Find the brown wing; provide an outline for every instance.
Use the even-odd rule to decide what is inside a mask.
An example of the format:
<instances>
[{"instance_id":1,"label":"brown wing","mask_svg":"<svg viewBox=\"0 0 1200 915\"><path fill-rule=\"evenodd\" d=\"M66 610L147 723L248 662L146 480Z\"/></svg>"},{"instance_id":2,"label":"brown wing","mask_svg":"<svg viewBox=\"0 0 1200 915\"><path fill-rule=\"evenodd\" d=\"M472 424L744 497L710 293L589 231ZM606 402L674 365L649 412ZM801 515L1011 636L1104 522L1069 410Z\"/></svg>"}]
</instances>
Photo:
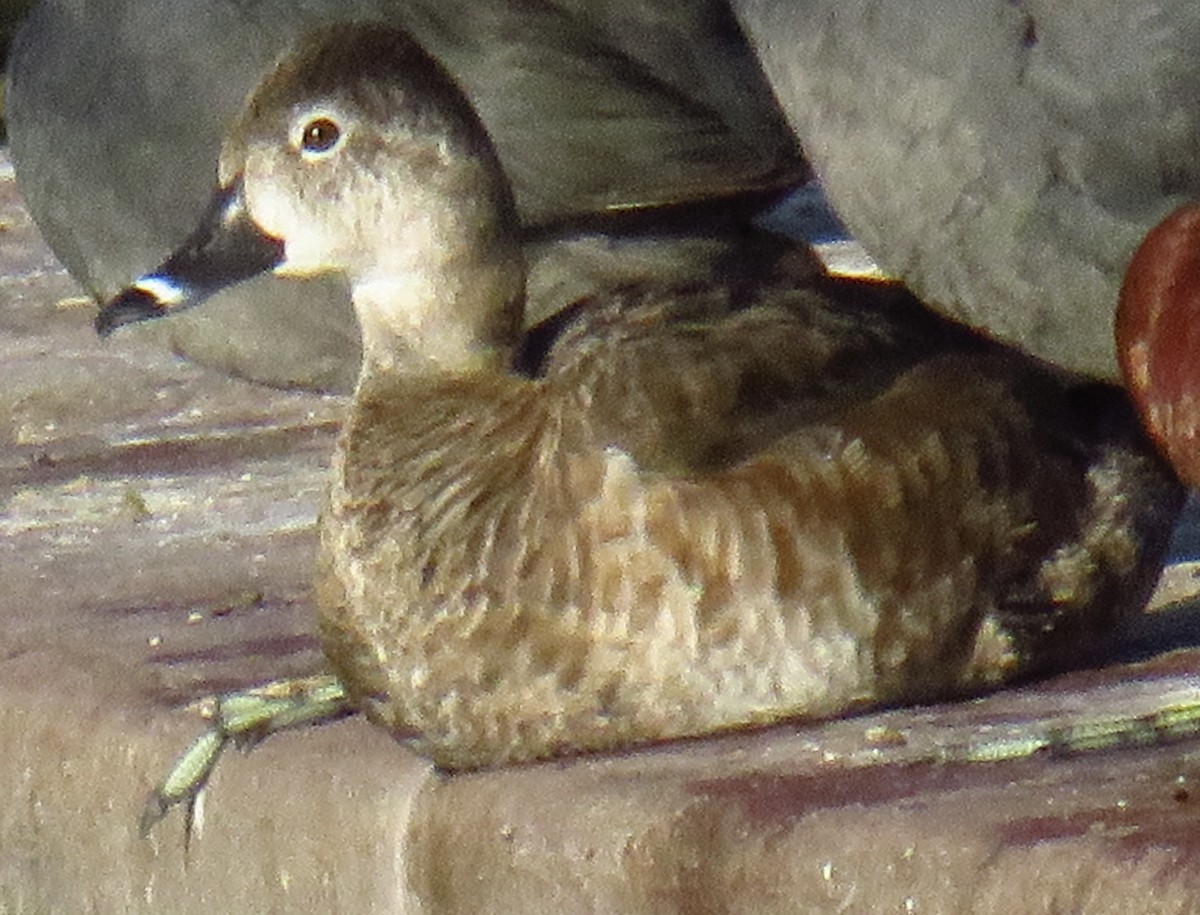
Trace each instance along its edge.
<instances>
[{"instance_id":1,"label":"brown wing","mask_svg":"<svg viewBox=\"0 0 1200 915\"><path fill-rule=\"evenodd\" d=\"M699 484L696 505L672 508L656 539L680 541L679 561L698 556L706 506L724 515L725 540L694 575L716 594L753 592L746 566L730 556L768 556L762 590L776 592L780 607L804 605L813 616L814 572L802 562L809 543L854 567L861 594L843 594L829 603L834 615L856 606L880 621L872 639L880 696L942 693L957 675L961 686L1055 663L1102 642L1120 616L1139 606L1154 576L1179 499L1179 489L1152 451L1119 391L1068 375L936 318L895 286L827 280L801 288L775 287L744 301L729 289L662 296L633 292L581 320L552 350L547 372L588 390L588 408L597 439L628 454L647 483L658 475L686 503L686 481Z\"/></svg>"},{"instance_id":2,"label":"brown wing","mask_svg":"<svg viewBox=\"0 0 1200 915\"><path fill-rule=\"evenodd\" d=\"M601 305L587 304L552 347L544 373L588 392L588 411L599 440L630 454L643 469L678 473L701 472L732 465L754 454L790 430L822 421L880 394L904 371L936 351L978 351L982 343L932 315L900 288L890 284L807 277L801 286L787 281L745 294L736 286L621 290Z\"/></svg>"}]
</instances>

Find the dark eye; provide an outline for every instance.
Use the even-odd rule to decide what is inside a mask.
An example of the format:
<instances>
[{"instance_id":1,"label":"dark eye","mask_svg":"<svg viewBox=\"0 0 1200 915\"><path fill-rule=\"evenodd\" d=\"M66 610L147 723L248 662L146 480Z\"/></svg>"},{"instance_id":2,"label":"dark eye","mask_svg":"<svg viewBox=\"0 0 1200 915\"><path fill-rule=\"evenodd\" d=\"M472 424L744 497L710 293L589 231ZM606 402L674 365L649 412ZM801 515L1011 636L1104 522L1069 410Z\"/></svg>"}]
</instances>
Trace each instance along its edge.
<instances>
[{"instance_id":1,"label":"dark eye","mask_svg":"<svg viewBox=\"0 0 1200 915\"><path fill-rule=\"evenodd\" d=\"M303 151L311 153L324 153L330 151L338 142L341 136L341 130L337 124L329 118L321 117L310 121L304 128L301 144Z\"/></svg>"}]
</instances>

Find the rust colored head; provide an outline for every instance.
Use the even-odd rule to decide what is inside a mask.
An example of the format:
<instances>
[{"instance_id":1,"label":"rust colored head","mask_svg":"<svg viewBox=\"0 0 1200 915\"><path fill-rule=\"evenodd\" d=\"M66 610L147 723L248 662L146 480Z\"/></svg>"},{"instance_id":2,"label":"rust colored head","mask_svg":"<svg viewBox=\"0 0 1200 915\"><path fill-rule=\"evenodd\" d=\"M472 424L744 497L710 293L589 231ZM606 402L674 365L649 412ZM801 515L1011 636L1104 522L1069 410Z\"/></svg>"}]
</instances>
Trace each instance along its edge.
<instances>
[{"instance_id":1,"label":"rust colored head","mask_svg":"<svg viewBox=\"0 0 1200 915\"><path fill-rule=\"evenodd\" d=\"M1130 262L1120 296L1115 329L1117 348L1125 380L1145 423L1183 481L1192 486L1200 486L1200 288L1200 204L1192 204L1175 211L1149 233Z\"/></svg>"}]
</instances>

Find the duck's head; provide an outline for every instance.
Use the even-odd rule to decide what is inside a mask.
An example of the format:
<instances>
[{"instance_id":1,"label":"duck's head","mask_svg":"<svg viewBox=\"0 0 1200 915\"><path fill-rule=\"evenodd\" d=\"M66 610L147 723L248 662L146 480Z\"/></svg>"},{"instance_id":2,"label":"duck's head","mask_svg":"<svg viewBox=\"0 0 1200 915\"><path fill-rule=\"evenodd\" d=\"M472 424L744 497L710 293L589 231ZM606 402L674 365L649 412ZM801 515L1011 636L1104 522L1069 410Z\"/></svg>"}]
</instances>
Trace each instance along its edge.
<instances>
[{"instance_id":1,"label":"duck's head","mask_svg":"<svg viewBox=\"0 0 1200 915\"><path fill-rule=\"evenodd\" d=\"M168 314L202 302L218 290L267 270L291 276L340 271L350 280L367 359L390 368L429 366L454 371L505 362L519 335L525 277L512 194L489 138L464 95L441 66L401 31L377 25L335 25L307 35L256 87L222 145L218 168L219 188L202 223L181 249L102 308L95 325L102 336L127 323Z\"/></svg>"},{"instance_id":2,"label":"duck's head","mask_svg":"<svg viewBox=\"0 0 1200 915\"><path fill-rule=\"evenodd\" d=\"M1200 205L1192 204L1175 211L1148 234L1130 262L1121 292L1115 328L1117 348L1126 383L1142 415L1145 424L1181 478L1188 486L1200 486L1200 371L1196 370L1200 354Z\"/></svg>"}]
</instances>

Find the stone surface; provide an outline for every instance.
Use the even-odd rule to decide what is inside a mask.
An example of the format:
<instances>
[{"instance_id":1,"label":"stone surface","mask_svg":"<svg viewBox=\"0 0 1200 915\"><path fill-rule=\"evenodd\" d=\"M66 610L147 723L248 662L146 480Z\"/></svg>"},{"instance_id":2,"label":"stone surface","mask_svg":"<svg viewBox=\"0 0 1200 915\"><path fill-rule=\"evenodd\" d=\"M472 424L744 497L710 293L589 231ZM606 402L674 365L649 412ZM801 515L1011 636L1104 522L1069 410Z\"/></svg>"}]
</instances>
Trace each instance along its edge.
<instances>
[{"instance_id":1,"label":"stone surface","mask_svg":"<svg viewBox=\"0 0 1200 915\"><path fill-rule=\"evenodd\" d=\"M1158 0L1134 4L1113 0L920 0L899 4L882 0L732 0L776 93L835 209L880 265L949 313L1062 366L1115 378L1117 371L1111 324L1124 268L1144 234L1172 209L1200 195L1200 7L1191 0Z\"/></svg>"},{"instance_id":2,"label":"stone surface","mask_svg":"<svg viewBox=\"0 0 1200 915\"><path fill-rule=\"evenodd\" d=\"M255 386L179 361L158 347L122 334L102 344L91 335L91 307L59 300L78 291L36 237L6 171L0 176L0 692L0 913L656 913L671 912L1182 913L1200 910L1200 741L1070 757L1048 754L1005 762L961 762L981 740L1029 736L1047 724L1148 711L1194 697L1200 672L1196 566L1177 564L1159 592L1168 609L1149 618L1130 641L1130 658L1103 670L1078 672L972 702L888 711L825 724L800 724L629 753L446 778L358 719L272 738L250 755L227 754L209 787L200 828L186 853L178 813L139 840L135 823L148 790L204 723L188 703L220 690L318 669L307 582L324 470L343 400Z\"/></svg>"}]
</instances>

